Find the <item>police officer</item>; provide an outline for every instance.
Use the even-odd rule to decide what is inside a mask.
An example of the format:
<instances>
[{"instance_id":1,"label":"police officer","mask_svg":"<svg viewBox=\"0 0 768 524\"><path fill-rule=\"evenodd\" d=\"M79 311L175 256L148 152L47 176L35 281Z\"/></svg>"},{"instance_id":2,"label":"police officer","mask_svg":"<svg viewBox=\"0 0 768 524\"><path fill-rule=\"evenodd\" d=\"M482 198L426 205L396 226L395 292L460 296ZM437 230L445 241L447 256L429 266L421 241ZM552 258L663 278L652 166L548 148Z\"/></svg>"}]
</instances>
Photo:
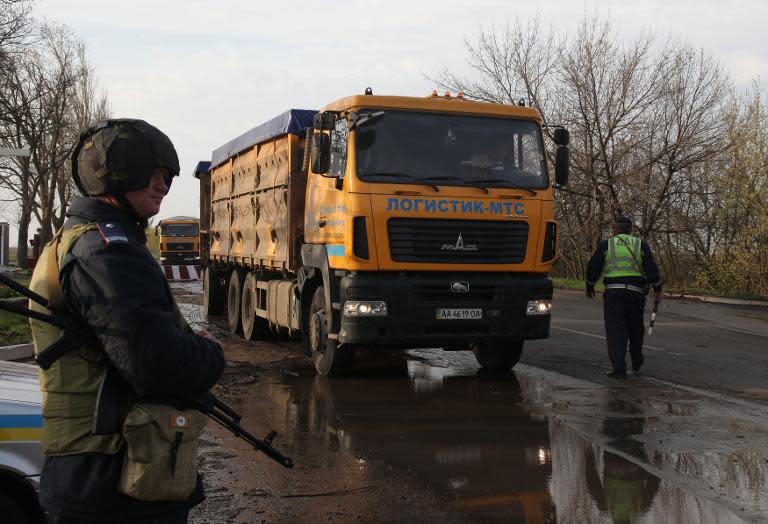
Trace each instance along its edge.
<instances>
[{"instance_id":1,"label":"police officer","mask_svg":"<svg viewBox=\"0 0 768 524\"><path fill-rule=\"evenodd\" d=\"M606 374L613 378L625 378L627 373L625 358L628 342L633 371L637 374L645 360L642 352L644 331L644 310L648 284L653 286L656 301L660 301L663 295L660 273L647 243L638 238L631 236L632 223L629 218L622 216L616 221L613 238L602 241L588 263L586 278L586 296L591 299L595 294L595 285L602 272L605 290L603 295L604 303L604 318L607 344L612 370Z\"/></svg>"},{"instance_id":2,"label":"police officer","mask_svg":"<svg viewBox=\"0 0 768 524\"><path fill-rule=\"evenodd\" d=\"M162 404L162 399L187 397L210 389L224 370L222 347L207 333L194 333L183 320L159 265L147 249L145 231L148 219L156 214L180 168L176 152L168 136L142 120L107 120L83 132L72 156L73 179L85 198L75 198L69 207L63 230L48 244L33 275L30 288L79 317L95 336L95 340L75 348L39 374L43 396L43 451L46 456L40 482L40 499L52 522L142 522L165 523L187 522L189 510L205 498L195 462L197 433L190 449L186 432L193 417L188 410L165 419L149 410L134 412L140 399L153 399L161 409L176 409ZM148 490L143 471L153 460L163 466L172 480L161 484L171 490L184 486L170 497L160 486ZM33 338L38 353L61 334L54 327L32 320ZM191 475L173 480L180 470L191 460ZM160 446L153 438L167 430L171 440ZM132 427L126 427L126 413L133 418ZM135 423L147 418L145 427Z\"/></svg>"}]
</instances>

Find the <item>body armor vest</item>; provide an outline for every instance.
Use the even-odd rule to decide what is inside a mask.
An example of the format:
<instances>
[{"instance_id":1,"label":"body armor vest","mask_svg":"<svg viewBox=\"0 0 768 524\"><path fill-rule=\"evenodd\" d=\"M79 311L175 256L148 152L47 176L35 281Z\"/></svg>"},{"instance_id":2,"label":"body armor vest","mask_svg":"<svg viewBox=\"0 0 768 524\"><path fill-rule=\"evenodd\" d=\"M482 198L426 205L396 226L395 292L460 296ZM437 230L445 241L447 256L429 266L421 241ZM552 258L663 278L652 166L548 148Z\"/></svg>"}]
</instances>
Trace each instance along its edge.
<instances>
[{"instance_id":1,"label":"body armor vest","mask_svg":"<svg viewBox=\"0 0 768 524\"><path fill-rule=\"evenodd\" d=\"M123 440L122 434L93 435L96 414L97 396L107 370L107 358L102 348L98 347L81 346L66 353L47 370L40 369L40 386L42 394L42 411L43 419L42 448L45 455L67 455L87 453L115 454L120 450ZM94 222L75 226L60 232L44 249L34 270L29 288L48 300L52 307L61 307L60 268L63 260L82 235L98 228ZM61 329L34 319L30 319L33 340L36 355L48 347L61 336ZM191 331L174 300L172 306L177 325L184 331ZM30 300L29 308L50 315L49 310Z\"/></svg>"},{"instance_id":2,"label":"body armor vest","mask_svg":"<svg viewBox=\"0 0 768 524\"><path fill-rule=\"evenodd\" d=\"M625 234L619 234L608 240L608 249L604 269L604 277L608 278L630 276L644 276L641 264L642 251L641 250L641 239Z\"/></svg>"}]
</instances>

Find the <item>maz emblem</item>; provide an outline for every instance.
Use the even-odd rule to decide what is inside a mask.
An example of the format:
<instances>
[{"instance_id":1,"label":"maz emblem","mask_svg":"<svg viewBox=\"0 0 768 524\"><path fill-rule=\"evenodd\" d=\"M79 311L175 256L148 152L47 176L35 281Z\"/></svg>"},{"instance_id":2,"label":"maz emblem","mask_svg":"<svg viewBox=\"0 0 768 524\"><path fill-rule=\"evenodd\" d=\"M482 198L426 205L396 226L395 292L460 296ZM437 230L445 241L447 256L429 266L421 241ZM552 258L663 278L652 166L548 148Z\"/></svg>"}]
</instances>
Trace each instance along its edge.
<instances>
[{"instance_id":1,"label":"maz emblem","mask_svg":"<svg viewBox=\"0 0 768 524\"><path fill-rule=\"evenodd\" d=\"M454 293L468 293L469 291L469 282L452 282L450 288L451 286L451 291Z\"/></svg>"},{"instance_id":2,"label":"maz emblem","mask_svg":"<svg viewBox=\"0 0 768 524\"><path fill-rule=\"evenodd\" d=\"M478 251L478 248L476 244L465 244L462 237L462 234L460 233L457 240L455 244L443 244L440 250L449 251Z\"/></svg>"}]
</instances>

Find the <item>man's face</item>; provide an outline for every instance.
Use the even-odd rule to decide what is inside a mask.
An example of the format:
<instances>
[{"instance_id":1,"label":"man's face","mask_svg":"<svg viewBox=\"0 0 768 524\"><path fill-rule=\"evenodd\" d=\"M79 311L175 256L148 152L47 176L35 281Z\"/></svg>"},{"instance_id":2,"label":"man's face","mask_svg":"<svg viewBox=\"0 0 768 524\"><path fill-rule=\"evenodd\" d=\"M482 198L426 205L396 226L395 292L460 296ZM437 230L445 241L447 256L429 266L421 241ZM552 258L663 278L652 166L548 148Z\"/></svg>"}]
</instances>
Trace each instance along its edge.
<instances>
[{"instance_id":1,"label":"man's face","mask_svg":"<svg viewBox=\"0 0 768 524\"><path fill-rule=\"evenodd\" d=\"M155 168L152 175L149 186L144 189L125 192L126 198L130 203L137 214L143 218L150 218L158 213L163 199L169 190L169 184L166 183L166 179L171 180L169 171L165 168Z\"/></svg>"}]
</instances>

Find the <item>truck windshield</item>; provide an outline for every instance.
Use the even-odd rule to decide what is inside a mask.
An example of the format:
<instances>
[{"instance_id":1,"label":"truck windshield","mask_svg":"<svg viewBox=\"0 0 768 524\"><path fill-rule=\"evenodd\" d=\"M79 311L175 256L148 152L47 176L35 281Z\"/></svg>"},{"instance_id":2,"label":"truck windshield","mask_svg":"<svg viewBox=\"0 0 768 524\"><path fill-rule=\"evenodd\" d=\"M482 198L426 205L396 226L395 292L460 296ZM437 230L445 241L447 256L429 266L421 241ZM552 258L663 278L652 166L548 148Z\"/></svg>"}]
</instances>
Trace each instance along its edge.
<instances>
[{"instance_id":1,"label":"truck windshield","mask_svg":"<svg viewBox=\"0 0 768 524\"><path fill-rule=\"evenodd\" d=\"M387 110L386 117L374 124L356 130L357 174L360 179L370 182L405 183L425 183L456 186L507 187L542 189L548 184L542 137L539 126L533 121L508 118L455 115ZM403 176L394 177L395 173Z\"/></svg>"},{"instance_id":2,"label":"truck windshield","mask_svg":"<svg viewBox=\"0 0 768 524\"><path fill-rule=\"evenodd\" d=\"M172 237L183 237L198 236L198 225L186 223L187 224L161 224L161 232L163 236Z\"/></svg>"}]
</instances>

